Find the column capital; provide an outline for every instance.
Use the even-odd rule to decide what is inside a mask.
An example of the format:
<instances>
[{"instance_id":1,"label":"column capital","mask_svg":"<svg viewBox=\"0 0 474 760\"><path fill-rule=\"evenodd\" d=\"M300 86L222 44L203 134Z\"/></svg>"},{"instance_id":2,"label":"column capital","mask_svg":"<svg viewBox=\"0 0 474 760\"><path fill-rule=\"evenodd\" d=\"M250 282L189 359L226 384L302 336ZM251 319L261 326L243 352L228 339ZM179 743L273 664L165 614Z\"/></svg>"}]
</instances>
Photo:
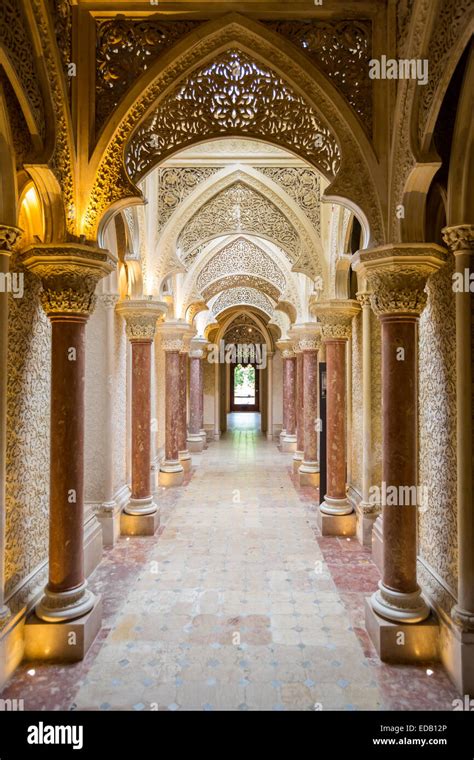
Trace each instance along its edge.
<instances>
[{"instance_id":1,"label":"column capital","mask_svg":"<svg viewBox=\"0 0 474 760\"><path fill-rule=\"evenodd\" d=\"M142 298L144 299L127 299L119 302L116 307L117 313L121 314L125 320L127 337L131 342L135 342L153 341L155 334L157 321L167 310L167 304L163 302Z\"/></svg>"},{"instance_id":2,"label":"column capital","mask_svg":"<svg viewBox=\"0 0 474 760\"><path fill-rule=\"evenodd\" d=\"M318 319L322 326L322 335L324 341L335 340L347 340L351 337L352 327L352 320L360 311L360 304L355 300L351 299L345 300L334 299L327 301L318 301L309 305L312 311Z\"/></svg>"},{"instance_id":3,"label":"column capital","mask_svg":"<svg viewBox=\"0 0 474 760\"><path fill-rule=\"evenodd\" d=\"M209 341L202 337L196 337L191 339L190 346L189 354L190 358L200 359L204 358L206 352L209 345Z\"/></svg>"},{"instance_id":4,"label":"column capital","mask_svg":"<svg viewBox=\"0 0 474 760\"><path fill-rule=\"evenodd\" d=\"M20 255L20 259L24 266L40 279L43 287L40 297L43 308L48 317L53 318L59 316L82 317L87 319L94 309L96 298L95 291L98 281L112 272L116 265L117 260L108 250L77 243L36 244L27 247Z\"/></svg>"},{"instance_id":5,"label":"column capital","mask_svg":"<svg viewBox=\"0 0 474 760\"><path fill-rule=\"evenodd\" d=\"M306 322L308 323L295 324L288 334L293 343L293 349L297 354L301 351L307 351L311 350L316 351L321 347L322 334L321 333L321 325L316 322Z\"/></svg>"},{"instance_id":6,"label":"column capital","mask_svg":"<svg viewBox=\"0 0 474 760\"><path fill-rule=\"evenodd\" d=\"M189 349L189 344L196 331L191 325L184 320L170 320L161 323L158 328L158 332L162 339L162 347L165 352L187 352Z\"/></svg>"},{"instance_id":7,"label":"column capital","mask_svg":"<svg viewBox=\"0 0 474 760\"><path fill-rule=\"evenodd\" d=\"M280 350L283 358L286 359L294 358L295 354L293 347L293 341L289 340L281 340L276 343L276 347Z\"/></svg>"},{"instance_id":8,"label":"column capital","mask_svg":"<svg viewBox=\"0 0 474 760\"><path fill-rule=\"evenodd\" d=\"M359 303L362 309L367 307L371 307L371 293L367 291L363 291L365 292L357 292L356 295L356 299Z\"/></svg>"},{"instance_id":9,"label":"column capital","mask_svg":"<svg viewBox=\"0 0 474 760\"><path fill-rule=\"evenodd\" d=\"M442 231L443 239L447 246L453 254L471 252L469 253L474 253L474 225L466 224L448 227L445 227Z\"/></svg>"},{"instance_id":10,"label":"column capital","mask_svg":"<svg viewBox=\"0 0 474 760\"><path fill-rule=\"evenodd\" d=\"M12 252L16 244L22 236L23 232L20 228L10 225L0 224L0 255L10 255Z\"/></svg>"},{"instance_id":11,"label":"column capital","mask_svg":"<svg viewBox=\"0 0 474 760\"><path fill-rule=\"evenodd\" d=\"M427 296L425 289L428 278L442 267L446 261L446 250L437 244L421 243L400 243L395 245L391 244L356 253L352 259L354 269L365 277L372 293L371 304L374 311L378 316L397 314L409 315L418 318L426 306Z\"/></svg>"},{"instance_id":12,"label":"column capital","mask_svg":"<svg viewBox=\"0 0 474 760\"><path fill-rule=\"evenodd\" d=\"M98 301L106 308L109 309L113 309L117 303L119 299L119 295L111 293L102 293L97 296Z\"/></svg>"}]
</instances>

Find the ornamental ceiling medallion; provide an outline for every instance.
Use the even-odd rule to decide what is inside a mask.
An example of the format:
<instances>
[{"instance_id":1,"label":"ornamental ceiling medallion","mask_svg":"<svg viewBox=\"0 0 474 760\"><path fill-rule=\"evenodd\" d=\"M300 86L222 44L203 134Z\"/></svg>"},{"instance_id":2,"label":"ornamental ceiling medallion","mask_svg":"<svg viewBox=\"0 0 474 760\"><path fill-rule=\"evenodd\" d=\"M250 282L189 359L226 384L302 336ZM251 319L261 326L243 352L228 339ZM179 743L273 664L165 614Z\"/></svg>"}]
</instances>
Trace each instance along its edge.
<instances>
[{"instance_id":1,"label":"ornamental ceiling medallion","mask_svg":"<svg viewBox=\"0 0 474 760\"><path fill-rule=\"evenodd\" d=\"M252 59L250 55L235 48L221 53L217 59L197 69L172 91L170 95L135 130L126 149L125 162L129 175L136 184L157 162L181 147L206 139L223 135L246 135L276 143L304 157L311 162L327 177L334 177L339 169L341 158L339 146L334 136L307 102L267 66Z\"/></svg>"}]
</instances>

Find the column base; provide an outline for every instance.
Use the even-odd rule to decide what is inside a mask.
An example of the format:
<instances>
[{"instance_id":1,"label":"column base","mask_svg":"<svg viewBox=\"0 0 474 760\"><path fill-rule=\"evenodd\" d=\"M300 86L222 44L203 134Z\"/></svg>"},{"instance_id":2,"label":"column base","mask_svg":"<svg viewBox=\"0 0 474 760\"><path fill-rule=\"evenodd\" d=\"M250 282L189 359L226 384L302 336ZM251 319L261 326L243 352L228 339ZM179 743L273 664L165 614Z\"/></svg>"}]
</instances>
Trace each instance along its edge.
<instances>
[{"instance_id":1,"label":"column base","mask_svg":"<svg viewBox=\"0 0 474 760\"><path fill-rule=\"evenodd\" d=\"M298 470L298 479L300 487L309 486L318 487L320 480L320 472L319 463L314 461L307 461L303 459Z\"/></svg>"},{"instance_id":2,"label":"column base","mask_svg":"<svg viewBox=\"0 0 474 760\"><path fill-rule=\"evenodd\" d=\"M73 621L62 621L46 622L33 614L28 618L24 626L24 657L28 660L53 660L67 662L72 662L82 660L96 637L101 627L102 615L102 599L100 595L95 597L92 608L83 616Z\"/></svg>"},{"instance_id":3,"label":"column base","mask_svg":"<svg viewBox=\"0 0 474 760\"><path fill-rule=\"evenodd\" d=\"M396 623L401 622L409 624L414 624L419 623L428 618L430 614L430 609L421 594L421 589L419 588L415 591L410 593L398 592L388 588L380 581L378 590L371 596L371 603L373 608L377 615L383 618Z\"/></svg>"},{"instance_id":4,"label":"column base","mask_svg":"<svg viewBox=\"0 0 474 760\"><path fill-rule=\"evenodd\" d=\"M81 617L87 614L95 605L96 597L87 588L87 583L85 580L82 585L74 589L61 592L53 592L46 586L44 590L44 595L37 604L35 610L36 616L43 621L49 623L63 622Z\"/></svg>"},{"instance_id":5,"label":"column base","mask_svg":"<svg viewBox=\"0 0 474 760\"><path fill-rule=\"evenodd\" d=\"M325 495L324 500L320 505L320 509L323 514L339 516L349 515L353 512L353 508L348 498L347 497L341 498L335 498Z\"/></svg>"},{"instance_id":6,"label":"column base","mask_svg":"<svg viewBox=\"0 0 474 760\"><path fill-rule=\"evenodd\" d=\"M160 486L166 487L170 487L182 485L184 481L184 470L182 464L178 461L166 461L160 466L159 481Z\"/></svg>"},{"instance_id":7,"label":"column base","mask_svg":"<svg viewBox=\"0 0 474 760\"><path fill-rule=\"evenodd\" d=\"M124 510L127 515L138 516L138 517L152 515L156 512L158 508L153 499L153 496L149 496L144 498L130 498Z\"/></svg>"},{"instance_id":8,"label":"column base","mask_svg":"<svg viewBox=\"0 0 474 760\"><path fill-rule=\"evenodd\" d=\"M294 474L298 474L299 468L301 465L303 461L304 456L304 452L297 450L296 450L293 456L293 472Z\"/></svg>"},{"instance_id":9,"label":"column base","mask_svg":"<svg viewBox=\"0 0 474 760\"><path fill-rule=\"evenodd\" d=\"M347 537L356 535L356 516L355 512L345 515L325 514L319 508L317 511L316 520L322 536L340 536Z\"/></svg>"},{"instance_id":10,"label":"column base","mask_svg":"<svg viewBox=\"0 0 474 760\"><path fill-rule=\"evenodd\" d=\"M23 616L15 617L8 615L1 618L2 629L0 632L0 691L9 679L24 657L24 627L25 621Z\"/></svg>"},{"instance_id":11,"label":"column base","mask_svg":"<svg viewBox=\"0 0 474 760\"><path fill-rule=\"evenodd\" d=\"M121 536L145 536L154 535L160 524L159 510L156 507L154 512L150 514L130 514L124 511L121 515L120 524Z\"/></svg>"},{"instance_id":12,"label":"column base","mask_svg":"<svg viewBox=\"0 0 474 760\"><path fill-rule=\"evenodd\" d=\"M457 688L460 694L474 698L474 632L472 622L472 615L454 607L451 613L451 617L448 621L441 619L440 651L443 664L447 671L449 676ZM472 705L470 704L464 709L472 709ZM469 625L467 629L462 629L465 624Z\"/></svg>"},{"instance_id":13,"label":"column base","mask_svg":"<svg viewBox=\"0 0 474 760\"><path fill-rule=\"evenodd\" d=\"M201 434L190 434L187 439L188 451L192 453L199 453L203 451L204 447L204 442L203 438Z\"/></svg>"},{"instance_id":14,"label":"column base","mask_svg":"<svg viewBox=\"0 0 474 760\"><path fill-rule=\"evenodd\" d=\"M192 467L192 460L191 455L188 449L178 452L179 461L182 466L185 473L190 472Z\"/></svg>"},{"instance_id":15,"label":"column base","mask_svg":"<svg viewBox=\"0 0 474 760\"><path fill-rule=\"evenodd\" d=\"M100 511L97 515L97 519L101 525L102 529L103 542L104 546L114 546L116 543L120 535L120 517L121 513L116 501L112 502L104 502L101 507Z\"/></svg>"},{"instance_id":16,"label":"column base","mask_svg":"<svg viewBox=\"0 0 474 760\"><path fill-rule=\"evenodd\" d=\"M361 502L355 506L355 511L357 522L356 531L356 535L359 542L363 547L371 548L373 544L373 535L374 523L379 515L379 511L374 509L373 505L368 504L365 502Z\"/></svg>"},{"instance_id":17,"label":"column base","mask_svg":"<svg viewBox=\"0 0 474 760\"><path fill-rule=\"evenodd\" d=\"M280 448L282 452L287 453L296 453L296 435L284 433L283 435L280 435Z\"/></svg>"},{"instance_id":18,"label":"column base","mask_svg":"<svg viewBox=\"0 0 474 760\"><path fill-rule=\"evenodd\" d=\"M397 622L387 620L379 616L374 610L372 604L372 598L367 597L365 601L365 622L367 631L380 659L385 662L400 663L410 663L439 660L439 625L433 614L423 621L415 625L401 621Z\"/></svg>"},{"instance_id":19,"label":"column base","mask_svg":"<svg viewBox=\"0 0 474 760\"><path fill-rule=\"evenodd\" d=\"M208 447L207 437L207 433L203 428L200 432L200 434L202 438L203 441L204 449L207 449Z\"/></svg>"}]
</instances>

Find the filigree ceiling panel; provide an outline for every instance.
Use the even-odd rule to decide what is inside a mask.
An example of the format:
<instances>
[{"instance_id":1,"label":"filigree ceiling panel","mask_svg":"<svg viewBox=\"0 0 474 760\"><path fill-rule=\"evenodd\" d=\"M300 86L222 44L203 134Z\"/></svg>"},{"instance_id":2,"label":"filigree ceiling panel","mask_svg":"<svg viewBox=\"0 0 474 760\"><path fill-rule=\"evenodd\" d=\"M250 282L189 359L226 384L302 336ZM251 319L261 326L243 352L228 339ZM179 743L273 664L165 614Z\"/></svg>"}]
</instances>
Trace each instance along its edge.
<instances>
[{"instance_id":1,"label":"filigree ceiling panel","mask_svg":"<svg viewBox=\"0 0 474 760\"><path fill-rule=\"evenodd\" d=\"M265 342L264 338L262 334L255 325L250 325L247 323L241 323L237 324L234 322L225 334L224 339L226 343L231 344L250 344L248 343L260 344Z\"/></svg>"},{"instance_id":2,"label":"filigree ceiling panel","mask_svg":"<svg viewBox=\"0 0 474 760\"><path fill-rule=\"evenodd\" d=\"M160 56L164 52L173 46L177 41L200 25L203 21L163 21L130 19L122 16L109 20L97 20L96 25L96 132L100 129L131 86Z\"/></svg>"},{"instance_id":3,"label":"filigree ceiling panel","mask_svg":"<svg viewBox=\"0 0 474 760\"><path fill-rule=\"evenodd\" d=\"M315 20L263 21L263 24L290 40L312 60L331 80L344 96L361 119L368 132L372 130L372 83L367 74L369 62L372 56L372 27L371 20L358 20L328 21Z\"/></svg>"},{"instance_id":4,"label":"filigree ceiling panel","mask_svg":"<svg viewBox=\"0 0 474 760\"><path fill-rule=\"evenodd\" d=\"M231 49L224 52L214 61L198 69L184 80L134 132L126 150L126 166L130 177L136 182L161 159L182 147L197 141L222 135L246 135L269 140L304 156L315 164L327 176L334 177L340 166L340 149L334 136L307 102L267 66L256 61L242 51Z\"/></svg>"},{"instance_id":5,"label":"filigree ceiling panel","mask_svg":"<svg viewBox=\"0 0 474 760\"><path fill-rule=\"evenodd\" d=\"M255 234L273 240L291 256L293 261L297 259L301 246L298 233L278 208L258 192L242 182L237 182L219 193L201 207L184 228L178 239L178 247L182 252L186 265L190 264L196 257L194 249L201 243L216 236L237 233Z\"/></svg>"},{"instance_id":6,"label":"filigree ceiling panel","mask_svg":"<svg viewBox=\"0 0 474 760\"><path fill-rule=\"evenodd\" d=\"M259 309L271 317L274 312L274 308L269 298L264 294L252 288L243 287L231 289L225 291L217 298L212 307L212 313L216 316L225 310L234 306L244 305L253 306Z\"/></svg>"},{"instance_id":7,"label":"filigree ceiling panel","mask_svg":"<svg viewBox=\"0 0 474 760\"><path fill-rule=\"evenodd\" d=\"M286 287L285 275L266 252L249 240L239 238L228 244L211 258L198 275L196 282L197 289L202 292L214 281L234 273L244 273L266 279L273 284L281 291Z\"/></svg>"},{"instance_id":8,"label":"filigree ceiling panel","mask_svg":"<svg viewBox=\"0 0 474 760\"><path fill-rule=\"evenodd\" d=\"M0 4L0 41L7 54L24 90L40 135L44 138L45 128L44 103L38 82L39 80L35 67L35 59L32 42L27 31L27 24L19 0L3 0Z\"/></svg>"},{"instance_id":9,"label":"filigree ceiling panel","mask_svg":"<svg viewBox=\"0 0 474 760\"><path fill-rule=\"evenodd\" d=\"M208 179L219 171L219 167L177 167L175 168L161 168L157 170L158 192L158 217L157 224L159 232L173 213L187 196L196 189L198 185Z\"/></svg>"},{"instance_id":10,"label":"filigree ceiling panel","mask_svg":"<svg viewBox=\"0 0 474 760\"><path fill-rule=\"evenodd\" d=\"M219 293L232 288L234 289L238 287L253 288L266 295L274 301L278 301L281 291L272 283L258 276L241 273L237 273L229 275L211 283L209 286L202 291L202 296L206 302Z\"/></svg>"},{"instance_id":11,"label":"filigree ceiling panel","mask_svg":"<svg viewBox=\"0 0 474 760\"><path fill-rule=\"evenodd\" d=\"M284 190L298 205L305 214L313 226L319 236L321 231L320 220L320 177L317 172L311 169L302 167L287 167L283 168L275 167L255 167L262 173L281 186Z\"/></svg>"}]
</instances>

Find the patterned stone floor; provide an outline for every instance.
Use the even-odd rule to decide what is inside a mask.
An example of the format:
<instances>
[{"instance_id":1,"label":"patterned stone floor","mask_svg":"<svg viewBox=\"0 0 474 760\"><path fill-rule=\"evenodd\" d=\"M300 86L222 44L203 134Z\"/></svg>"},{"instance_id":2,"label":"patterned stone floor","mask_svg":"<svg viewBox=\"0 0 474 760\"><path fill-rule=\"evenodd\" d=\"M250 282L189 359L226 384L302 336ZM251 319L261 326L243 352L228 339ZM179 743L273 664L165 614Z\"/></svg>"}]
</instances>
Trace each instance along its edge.
<instances>
[{"instance_id":1,"label":"patterned stone floor","mask_svg":"<svg viewBox=\"0 0 474 760\"><path fill-rule=\"evenodd\" d=\"M27 709L96 710L380 710L451 710L456 693L438 664L417 667L381 665L363 628L363 600L376 586L378 575L369 553L353 539L321 538L315 524L315 493L312 488L296 489L291 472L291 455L282 454L255 431L255 415L241 414L233 416L233 429L201 455L194 456L196 466L183 488L160 493L163 520L159 535L152 538L121 539L116 547L105 552L105 558L91 580L91 587L103 594L105 611L102 631L83 663L66 666L27 663L19 669L1 696L23 698Z\"/></svg>"}]
</instances>

